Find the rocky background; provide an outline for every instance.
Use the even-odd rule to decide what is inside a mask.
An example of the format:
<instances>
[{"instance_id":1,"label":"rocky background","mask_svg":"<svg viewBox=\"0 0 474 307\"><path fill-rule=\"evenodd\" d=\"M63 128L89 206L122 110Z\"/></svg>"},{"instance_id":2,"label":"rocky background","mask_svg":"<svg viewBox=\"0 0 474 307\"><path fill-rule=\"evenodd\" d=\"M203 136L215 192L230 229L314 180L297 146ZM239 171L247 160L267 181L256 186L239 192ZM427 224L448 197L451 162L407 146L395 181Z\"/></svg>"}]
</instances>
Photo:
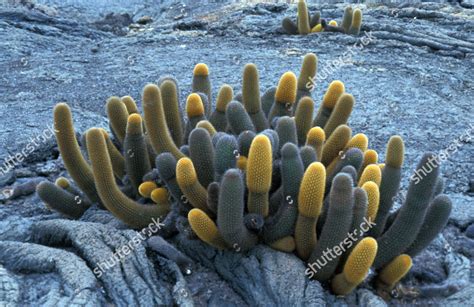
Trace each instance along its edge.
<instances>
[{"instance_id":1,"label":"rocky background","mask_svg":"<svg viewBox=\"0 0 474 307\"><path fill-rule=\"evenodd\" d=\"M413 304L474 305L474 218L473 136L474 5L468 1L458 3L362 4L364 18L361 38L335 33L322 33L305 36L289 36L283 33L280 23L284 16L296 16L296 6L283 3L247 3L231 1L116 1L2 0L0 4L0 76L2 102L0 106L0 165L29 145L35 149L0 178L0 305L173 305L199 306L290 305L319 305L324 304L376 306ZM107 212L92 208L78 221L67 220L45 208L33 191L37 183L64 175L64 168L54 140L48 132L52 124L52 108L59 101L67 102L73 109L76 128L80 133L92 126L108 127L104 110L105 100L112 95L131 95L139 102L143 85L170 73L178 79L182 98L190 92L193 66L202 61L210 66L214 93L225 82L240 90L242 66L250 61L258 65L262 90L275 84L286 70L298 72L303 54L313 52L318 55L320 76L313 96L318 103L331 80L341 79L357 102L350 123L355 132L363 132L369 136L370 146L383 156L385 145L391 135L400 134L406 141L406 156L401 201L411 172L423 151L443 151L452 143L458 144L442 167L447 193L453 200L454 208L448 227L429 248L415 259L413 268L398 290L390 294L375 293L369 280L348 297L333 297L324 285L306 280L303 263L296 257L259 246L246 255L216 251L186 235L187 229L167 242L156 237L136 249L133 254L98 278L91 272L114 251L134 238L136 232L127 229ZM344 4L312 4L310 10L320 9L324 18L341 20ZM353 48L365 36L371 38L363 48Z\"/></svg>"}]
</instances>

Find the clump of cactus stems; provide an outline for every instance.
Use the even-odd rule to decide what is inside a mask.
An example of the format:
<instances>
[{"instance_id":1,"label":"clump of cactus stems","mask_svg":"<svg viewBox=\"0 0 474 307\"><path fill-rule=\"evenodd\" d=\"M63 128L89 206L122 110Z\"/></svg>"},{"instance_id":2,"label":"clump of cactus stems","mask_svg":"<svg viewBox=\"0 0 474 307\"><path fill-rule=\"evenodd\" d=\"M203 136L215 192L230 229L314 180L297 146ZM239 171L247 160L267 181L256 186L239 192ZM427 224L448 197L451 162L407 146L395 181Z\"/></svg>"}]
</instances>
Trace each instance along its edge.
<instances>
[{"instance_id":1,"label":"clump of cactus stems","mask_svg":"<svg viewBox=\"0 0 474 307\"><path fill-rule=\"evenodd\" d=\"M321 19L320 11L316 11L312 16L309 11L305 0L299 0L297 6L297 18L295 23L290 17L283 18L282 27L289 35L306 35L312 33L327 31L328 32L338 32L356 36L359 35L362 22L362 11L357 8L353 10L351 6L347 6L344 11L342 22L340 24L335 20L328 21L324 19Z\"/></svg>"},{"instance_id":2,"label":"clump of cactus stems","mask_svg":"<svg viewBox=\"0 0 474 307\"><path fill-rule=\"evenodd\" d=\"M219 90L213 111L209 68L203 63L194 68L193 91L187 98L184 113L180 108L177 81L170 77L162 78L158 83L145 85L142 97L143 117L131 97L111 97L106 104L111 133L99 128L89 128L80 146L75 135L71 110L66 104L57 104L54 113L57 143L71 180L60 178L55 183L43 182L36 191L47 206L71 218L78 218L92 205L97 204L133 228L143 228L154 218L163 218L178 215L186 216L192 229L198 238L217 249L244 253L262 242L279 251L294 253L309 265L305 275L322 282L329 281L334 292L339 295L348 294L365 280L371 267L377 271L375 286L389 292L409 271L413 258L430 243L447 223L451 208L450 199L444 195L438 167L432 166L433 154L425 154L417 168L417 177L412 177L405 203L396 211L391 213L394 199L399 190L404 153L404 143L400 136L393 136L388 142L383 165L378 160L378 153L369 147L369 138L363 133L354 134L347 123L356 100L337 79L330 84L317 110L311 92L303 86L316 75L317 57L311 53L304 57L299 78L292 72L283 73L276 87L260 94L258 66L248 63L243 70L241 95L234 96L232 87L225 84ZM354 234L350 246L335 252L336 256L329 260L324 258L328 250L334 250L346 241L349 233ZM360 229L363 222L376 222L367 233Z\"/></svg>"}]
</instances>

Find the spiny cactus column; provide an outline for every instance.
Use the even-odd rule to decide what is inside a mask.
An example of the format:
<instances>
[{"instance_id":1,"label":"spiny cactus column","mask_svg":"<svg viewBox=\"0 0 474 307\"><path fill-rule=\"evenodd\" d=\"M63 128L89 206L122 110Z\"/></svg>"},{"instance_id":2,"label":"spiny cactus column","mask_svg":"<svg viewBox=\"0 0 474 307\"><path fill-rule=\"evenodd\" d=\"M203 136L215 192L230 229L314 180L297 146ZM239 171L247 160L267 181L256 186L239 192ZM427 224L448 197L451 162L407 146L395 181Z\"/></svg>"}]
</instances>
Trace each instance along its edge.
<instances>
[{"instance_id":1,"label":"spiny cactus column","mask_svg":"<svg viewBox=\"0 0 474 307\"><path fill-rule=\"evenodd\" d=\"M225 112L228 104L232 101L233 97L233 90L231 86L224 84L220 89L217 96L215 109L211 115L209 120L217 131L225 132L227 128L227 121Z\"/></svg>"},{"instance_id":2,"label":"spiny cactus column","mask_svg":"<svg viewBox=\"0 0 474 307\"><path fill-rule=\"evenodd\" d=\"M126 131L127 119L129 114L127 109L125 105L119 97L113 96L108 99L106 105L106 109L107 115L109 119L111 128L114 134L117 138L122 145L125 135Z\"/></svg>"},{"instance_id":3,"label":"spiny cactus column","mask_svg":"<svg viewBox=\"0 0 474 307\"><path fill-rule=\"evenodd\" d=\"M148 173L151 169L150 161L149 160L147 147L143 132L143 126L141 116L137 114L133 114L129 116L126 131L124 142L124 154L126 170L136 194L138 192L138 188L142 182L143 176Z\"/></svg>"},{"instance_id":4,"label":"spiny cactus column","mask_svg":"<svg viewBox=\"0 0 474 307\"><path fill-rule=\"evenodd\" d=\"M299 102L295 112L295 120L297 131L298 139L298 143L301 147L301 145L305 144L307 137L308 133L312 127L314 108L314 104L313 100L309 97L303 97Z\"/></svg>"},{"instance_id":5,"label":"spiny cactus column","mask_svg":"<svg viewBox=\"0 0 474 307\"><path fill-rule=\"evenodd\" d=\"M408 273L412 266L412 261L411 256L404 254L398 256L382 269L378 276L377 283L377 288L388 291L391 291L402 278Z\"/></svg>"},{"instance_id":6,"label":"spiny cactus column","mask_svg":"<svg viewBox=\"0 0 474 307\"><path fill-rule=\"evenodd\" d=\"M255 131L255 128L249 115L245 110L244 106L240 102L236 101L233 101L227 105L226 114L227 121L231 130L233 134L238 135L244 131L250 130L251 131Z\"/></svg>"},{"instance_id":7,"label":"spiny cactus column","mask_svg":"<svg viewBox=\"0 0 474 307\"><path fill-rule=\"evenodd\" d=\"M367 210L367 214L366 216L369 221L375 221L379 207L380 196L379 187L375 182L369 181L362 185L362 189L366 192L368 200Z\"/></svg>"},{"instance_id":8,"label":"spiny cactus column","mask_svg":"<svg viewBox=\"0 0 474 307\"><path fill-rule=\"evenodd\" d=\"M316 224L321 211L323 201L326 175L324 166L318 162L313 162L307 169L302 179L298 196L298 210L299 214L297 219L295 231L296 250L299 257L305 261L308 259L316 244Z\"/></svg>"},{"instance_id":9,"label":"spiny cactus column","mask_svg":"<svg viewBox=\"0 0 474 307\"><path fill-rule=\"evenodd\" d=\"M184 198L181 190L178 184L176 177L176 168L177 162L175 157L170 153L166 152L161 154L157 156L156 161L156 167L161 180L163 181L171 195L173 196L175 200L182 203Z\"/></svg>"},{"instance_id":10,"label":"spiny cactus column","mask_svg":"<svg viewBox=\"0 0 474 307\"><path fill-rule=\"evenodd\" d=\"M380 200L378 212L375 221L376 225L370 230L369 235L377 238L383 232L389 212L393 204L394 198L398 192L401 178L401 169L404 158L404 144L402 138L399 136L392 136L387 145L385 161L385 165L382 171L382 180L380 186Z\"/></svg>"},{"instance_id":11,"label":"spiny cactus column","mask_svg":"<svg viewBox=\"0 0 474 307\"><path fill-rule=\"evenodd\" d=\"M191 210L188 214L188 219L191 227L195 233L201 240L218 249L227 249L227 245L217 228L217 227L211 218L203 211L196 208Z\"/></svg>"},{"instance_id":12,"label":"spiny cactus column","mask_svg":"<svg viewBox=\"0 0 474 307\"><path fill-rule=\"evenodd\" d=\"M229 135L224 135L217 141L216 148L216 155L214 161L215 176L214 177L215 181L220 182L222 177L227 170L236 167L238 148L237 140L233 136Z\"/></svg>"},{"instance_id":13,"label":"spiny cactus column","mask_svg":"<svg viewBox=\"0 0 474 307\"><path fill-rule=\"evenodd\" d=\"M346 238L352 223L353 208L354 200L352 192L353 183L351 177L343 173L339 173L334 179L330 193L329 200L330 202L328 210L328 214L320 236L318 243L307 261L311 264L318 265L318 269L313 276L319 281L324 281L329 279L336 270L341 254L336 253L332 254L332 250L335 246L339 246ZM328 249L331 257L327 256Z\"/></svg>"},{"instance_id":14,"label":"spiny cactus column","mask_svg":"<svg viewBox=\"0 0 474 307\"><path fill-rule=\"evenodd\" d=\"M245 226L243 216L245 203L244 201L245 189L243 181L239 170L235 169L229 169L224 175L220 187L217 215L217 221L219 232L227 243L236 251L241 251L245 252L257 244L258 240L257 235L250 232Z\"/></svg>"},{"instance_id":15,"label":"spiny cactus column","mask_svg":"<svg viewBox=\"0 0 474 307\"><path fill-rule=\"evenodd\" d=\"M297 26L298 24L298 30L299 34L305 35L310 33L311 29L310 30L309 17L307 6L305 0L299 0L297 9L298 13L298 21Z\"/></svg>"},{"instance_id":16,"label":"spiny cactus column","mask_svg":"<svg viewBox=\"0 0 474 307\"><path fill-rule=\"evenodd\" d=\"M351 138L352 132L351 128L346 125L341 125L335 130L333 134L329 137L324 145L322 152L322 156L321 161L324 165L329 165L344 149Z\"/></svg>"},{"instance_id":17,"label":"spiny cactus column","mask_svg":"<svg viewBox=\"0 0 474 307\"><path fill-rule=\"evenodd\" d=\"M268 116L268 121L270 125L275 117L286 116L291 116L293 103L295 103L297 90L297 80L295 74L291 72L287 72L282 75L279 81L277 89L275 95L275 99L271 109Z\"/></svg>"},{"instance_id":18,"label":"spiny cactus column","mask_svg":"<svg viewBox=\"0 0 474 307\"><path fill-rule=\"evenodd\" d=\"M268 123L266 118L262 110L261 105L259 83L259 78L258 71L256 65L251 63L245 65L243 73L242 90L242 102L247 112L251 119L256 131L259 132L267 128L268 128Z\"/></svg>"},{"instance_id":19,"label":"spiny cactus column","mask_svg":"<svg viewBox=\"0 0 474 307\"><path fill-rule=\"evenodd\" d=\"M158 205L141 205L130 199L121 192L115 181L110 160L102 130L95 128L91 128L87 133L87 140L89 156L91 160L94 177L99 195L105 207L115 216L133 228L142 228L154 222L158 219L162 219L167 214L169 210L168 206Z\"/></svg>"},{"instance_id":20,"label":"spiny cactus column","mask_svg":"<svg viewBox=\"0 0 474 307\"><path fill-rule=\"evenodd\" d=\"M318 59L314 53L309 53L304 56L302 65L300 73L298 77L297 86L297 95L296 102L294 106L294 112L299 104L300 99L306 96L311 97L311 91L315 89L315 85ZM311 112L311 117L313 114Z\"/></svg>"},{"instance_id":21,"label":"spiny cactus column","mask_svg":"<svg viewBox=\"0 0 474 307\"><path fill-rule=\"evenodd\" d=\"M374 264L375 268L381 268L387 264L398 255L404 252L415 240L419 232L426 214L431 196L439 173L439 166L432 162L437 158L431 153L426 153L416 168L416 173L423 172L424 176L418 181L412 179L409 186L405 202L400 209L394 221L388 230L382 236L377 239L379 246L379 251Z\"/></svg>"},{"instance_id":22,"label":"spiny cactus column","mask_svg":"<svg viewBox=\"0 0 474 307\"><path fill-rule=\"evenodd\" d=\"M341 25L345 32L346 33L348 33L352 23L353 14L353 10L351 6L347 6L344 11L343 20Z\"/></svg>"},{"instance_id":23,"label":"spiny cactus column","mask_svg":"<svg viewBox=\"0 0 474 307\"><path fill-rule=\"evenodd\" d=\"M176 176L178 184L180 188L187 200L191 203L193 207L198 208L206 212L206 213L210 213L207 207L207 193L206 189L199 183L195 169L192 160L188 158L181 158L178 162L176 166Z\"/></svg>"},{"instance_id":24,"label":"spiny cactus column","mask_svg":"<svg viewBox=\"0 0 474 307\"><path fill-rule=\"evenodd\" d=\"M91 202L98 202L99 198L96 189L92 169L82 155L74 130L72 117L70 109L68 105L64 103L59 103L54 109L54 122L55 134L59 150L65 166L70 176L82 191L84 192Z\"/></svg>"},{"instance_id":25,"label":"spiny cactus column","mask_svg":"<svg viewBox=\"0 0 474 307\"><path fill-rule=\"evenodd\" d=\"M173 140L176 146L179 147L183 144L183 117L180 108L178 94L177 82L172 80L164 80L160 85L161 96L162 96L163 107L165 114L166 122Z\"/></svg>"},{"instance_id":26,"label":"spiny cactus column","mask_svg":"<svg viewBox=\"0 0 474 307\"><path fill-rule=\"evenodd\" d=\"M209 69L206 64L200 63L195 66L193 73L192 88L193 93L199 92L205 94L207 97L207 103L204 107L205 109L205 113L208 117L211 113L211 104L212 100L211 93L211 84L209 76Z\"/></svg>"},{"instance_id":27,"label":"spiny cactus column","mask_svg":"<svg viewBox=\"0 0 474 307\"><path fill-rule=\"evenodd\" d=\"M335 276L332 281L332 289L336 295L346 295L353 291L355 287L364 281L375 258L377 251L377 241L369 237L360 241L351 252L344 266L343 272Z\"/></svg>"},{"instance_id":28,"label":"spiny cactus column","mask_svg":"<svg viewBox=\"0 0 474 307\"><path fill-rule=\"evenodd\" d=\"M292 18L286 17L282 20L282 27L287 33L291 35L295 35L298 34L298 27L295 22L294 22L290 19Z\"/></svg>"},{"instance_id":29,"label":"spiny cactus column","mask_svg":"<svg viewBox=\"0 0 474 307\"><path fill-rule=\"evenodd\" d=\"M276 127L275 129L277 133L278 133L280 150L285 144L290 143L297 145L298 145L297 129L296 126L295 119L291 117L285 116L278 118Z\"/></svg>"},{"instance_id":30,"label":"spiny cactus column","mask_svg":"<svg viewBox=\"0 0 474 307\"><path fill-rule=\"evenodd\" d=\"M144 112L145 125L153 148L157 154L168 152L172 153L174 157L178 159L184 156L182 152L177 148L169 132L166 122L165 115L161 98L161 93L157 85L149 84L144 88L142 100Z\"/></svg>"},{"instance_id":31,"label":"spiny cactus column","mask_svg":"<svg viewBox=\"0 0 474 307\"><path fill-rule=\"evenodd\" d=\"M103 130L103 133L106 140L107 148L109 155L111 159L113 170L116 177L120 180L122 179L125 174L125 160L122 154L116 147L105 130ZM131 113L134 114L136 113Z\"/></svg>"},{"instance_id":32,"label":"spiny cactus column","mask_svg":"<svg viewBox=\"0 0 474 307\"><path fill-rule=\"evenodd\" d=\"M196 167L196 171L198 179L202 186L205 188L212 182L214 181L214 148L212 144L211 138L207 130L201 128L195 128L191 133L189 137L189 145L190 157Z\"/></svg>"},{"instance_id":33,"label":"spiny cactus column","mask_svg":"<svg viewBox=\"0 0 474 307\"><path fill-rule=\"evenodd\" d=\"M348 34L357 35L359 35L362 22L362 11L359 9L355 9L353 13L353 15L351 25L348 31Z\"/></svg>"},{"instance_id":34,"label":"spiny cactus column","mask_svg":"<svg viewBox=\"0 0 474 307\"><path fill-rule=\"evenodd\" d=\"M324 128L337 102L342 94L344 93L345 89L344 85L340 80L336 80L331 82L323 98L323 100L316 116L313 123L313 126L318 126Z\"/></svg>"},{"instance_id":35,"label":"spiny cactus column","mask_svg":"<svg viewBox=\"0 0 474 307\"><path fill-rule=\"evenodd\" d=\"M206 120L205 113L205 107L201 98L198 94L194 93L188 96L186 103L186 113L188 118L186 124L185 128L184 143L188 144L190 132L196 127L197 123L203 120Z\"/></svg>"},{"instance_id":36,"label":"spiny cactus column","mask_svg":"<svg viewBox=\"0 0 474 307\"><path fill-rule=\"evenodd\" d=\"M317 161L321 161L322 157L323 146L326 139L325 134L323 129L319 127L312 127L308 132L306 139L306 145L309 146L313 147L316 153L317 157Z\"/></svg>"},{"instance_id":37,"label":"spiny cactus column","mask_svg":"<svg viewBox=\"0 0 474 307\"><path fill-rule=\"evenodd\" d=\"M349 94L342 94L339 98L326 123L324 127L325 134L328 139L335 130L338 126L342 125L347 124L347 120L348 120L353 109L353 104L354 106L355 101L353 96Z\"/></svg>"},{"instance_id":38,"label":"spiny cactus column","mask_svg":"<svg viewBox=\"0 0 474 307\"><path fill-rule=\"evenodd\" d=\"M50 208L62 214L75 219L80 218L89 207L91 204L77 194L71 193L64 188L59 186L58 184L54 184L48 181L44 181L37 185L36 191L38 195L48 208Z\"/></svg>"},{"instance_id":39,"label":"spiny cactus column","mask_svg":"<svg viewBox=\"0 0 474 307\"><path fill-rule=\"evenodd\" d=\"M249 191L248 196L248 209L249 213L254 213L259 214L265 217L268 215L269 206L268 205L268 194L271 188L272 174L273 167L272 166L273 159L272 158L272 150L269 138L264 135L257 135L254 139L250 148L247 164L246 183Z\"/></svg>"}]
</instances>

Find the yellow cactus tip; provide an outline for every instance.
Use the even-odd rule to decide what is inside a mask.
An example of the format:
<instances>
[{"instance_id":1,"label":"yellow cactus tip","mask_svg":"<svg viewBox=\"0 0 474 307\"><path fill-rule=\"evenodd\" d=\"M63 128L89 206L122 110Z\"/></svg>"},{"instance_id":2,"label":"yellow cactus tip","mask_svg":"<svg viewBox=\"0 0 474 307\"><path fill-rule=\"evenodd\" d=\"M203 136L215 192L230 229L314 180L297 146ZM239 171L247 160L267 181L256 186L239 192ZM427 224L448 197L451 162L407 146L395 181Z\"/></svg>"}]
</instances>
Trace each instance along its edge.
<instances>
[{"instance_id":1,"label":"yellow cactus tip","mask_svg":"<svg viewBox=\"0 0 474 307\"><path fill-rule=\"evenodd\" d=\"M400 136L396 135L391 137L388 143L387 148L385 163L390 166L396 168L401 168L404 158L404 144L403 140Z\"/></svg>"},{"instance_id":2,"label":"yellow cactus tip","mask_svg":"<svg viewBox=\"0 0 474 307\"><path fill-rule=\"evenodd\" d=\"M316 33L324 31L323 30L322 24L318 24L312 28L311 31L312 33Z\"/></svg>"},{"instance_id":3,"label":"yellow cactus tip","mask_svg":"<svg viewBox=\"0 0 474 307\"><path fill-rule=\"evenodd\" d=\"M239 158L237 160L237 166L240 170L245 171L247 163L247 157L243 156L239 156Z\"/></svg>"},{"instance_id":4,"label":"yellow cactus tip","mask_svg":"<svg viewBox=\"0 0 474 307\"><path fill-rule=\"evenodd\" d=\"M379 166L375 164L369 164L363 171L359 181L359 186L361 186L365 183L369 181L371 181L375 183L379 186L381 181L381 170Z\"/></svg>"},{"instance_id":5,"label":"yellow cactus tip","mask_svg":"<svg viewBox=\"0 0 474 307\"><path fill-rule=\"evenodd\" d=\"M55 182L56 185L64 189L68 188L70 185L70 184L69 180L64 177L59 177Z\"/></svg>"},{"instance_id":6,"label":"yellow cactus tip","mask_svg":"<svg viewBox=\"0 0 474 307\"><path fill-rule=\"evenodd\" d=\"M192 161L188 158L182 158L177 162L176 171L176 175L178 183L181 186L187 186L191 185L195 183L197 179L197 175Z\"/></svg>"},{"instance_id":7,"label":"yellow cactus tip","mask_svg":"<svg viewBox=\"0 0 474 307\"><path fill-rule=\"evenodd\" d=\"M131 124L136 125L140 125L142 123L142 119L140 115L135 113L130 115L129 115L128 119L128 123Z\"/></svg>"},{"instance_id":8,"label":"yellow cactus tip","mask_svg":"<svg viewBox=\"0 0 474 307\"><path fill-rule=\"evenodd\" d=\"M151 192L150 197L153 201L154 202L158 204L164 204L168 202L169 195L167 190L164 188L156 188Z\"/></svg>"},{"instance_id":9,"label":"yellow cactus tip","mask_svg":"<svg viewBox=\"0 0 474 307\"><path fill-rule=\"evenodd\" d=\"M186 104L186 112L189 118L190 117L200 116L204 114L204 106L202 102L201 98L198 94L194 93L193 93L188 96Z\"/></svg>"},{"instance_id":10,"label":"yellow cactus tip","mask_svg":"<svg viewBox=\"0 0 474 307\"><path fill-rule=\"evenodd\" d=\"M325 140L325 134L324 130L320 127L314 127L309 130L307 135L307 139L315 140L319 142L317 143L323 143Z\"/></svg>"},{"instance_id":11,"label":"yellow cactus tip","mask_svg":"<svg viewBox=\"0 0 474 307\"><path fill-rule=\"evenodd\" d=\"M337 21L333 20L332 19L329 23L330 26L334 26L337 27L338 26Z\"/></svg>"},{"instance_id":12,"label":"yellow cactus tip","mask_svg":"<svg viewBox=\"0 0 474 307\"><path fill-rule=\"evenodd\" d=\"M196 76L208 76L209 74L209 69L207 65L203 63L198 63L194 68L193 74Z\"/></svg>"},{"instance_id":13,"label":"yellow cactus tip","mask_svg":"<svg viewBox=\"0 0 474 307\"><path fill-rule=\"evenodd\" d=\"M336 80L331 82L324 96L323 101L323 105L328 108L333 109L336 104L340 96L345 92L345 88L344 83L339 80Z\"/></svg>"},{"instance_id":14,"label":"yellow cactus tip","mask_svg":"<svg viewBox=\"0 0 474 307\"><path fill-rule=\"evenodd\" d=\"M393 259L388 265L383 268L379 275L379 279L384 283L384 286L390 290L408 273L412 266L412 258L406 254L402 254Z\"/></svg>"},{"instance_id":15,"label":"yellow cactus tip","mask_svg":"<svg viewBox=\"0 0 474 307\"><path fill-rule=\"evenodd\" d=\"M377 253L378 246L377 242L374 238L370 237L366 237L359 242L355 247L351 253L344 267L344 274L347 280L348 281L353 284L359 284L365 279L370 268L371 267Z\"/></svg>"},{"instance_id":16,"label":"yellow cactus tip","mask_svg":"<svg viewBox=\"0 0 474 307\"><path fill-rule=\"evenodd\" d=\"M365 161L369 161L373 163L377 163L378 159L378 154L375 150L371 149L368 149L368 150L364 152L364 159Z\"/></svg>"},{"instance_id":17,"label":"yellow cactus tip","mask_svg":"<svg viewBox=\"0 0 474 307\"><path fill-rule=\"evenodd\" d=\"M157 188L157 186L155 182L151 181L148 181L141 183L138 190L140 195L145 198L150 198L150 196L153 190Z\"/></svg>"},{"instance_id":18,"label":"yellow cactus tip","mask_svg":"<svg viewBox=\"0 0 474 307\"><path fill-rule=\"evenodd\" d=\"M275 100L281 103L286 104L294 104L296 99L297 89L297 79L296 75L292 72L287 72L282 75L279 81L277 89L275 95Z\"/></svg>"}]
</instances>

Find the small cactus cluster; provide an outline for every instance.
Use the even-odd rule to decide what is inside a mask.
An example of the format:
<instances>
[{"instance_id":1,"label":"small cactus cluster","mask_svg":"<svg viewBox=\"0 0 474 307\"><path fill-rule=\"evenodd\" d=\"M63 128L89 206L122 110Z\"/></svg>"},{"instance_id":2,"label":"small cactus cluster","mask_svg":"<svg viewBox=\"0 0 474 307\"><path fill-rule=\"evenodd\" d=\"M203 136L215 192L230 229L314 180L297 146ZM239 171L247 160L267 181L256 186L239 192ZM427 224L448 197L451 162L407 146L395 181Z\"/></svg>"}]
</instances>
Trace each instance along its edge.
<instances>
[{"instance_id":1,"label":"small cactus cluster","mask_svg":"<svg viewBox=\"0 0 474 307\"><path fill-rule=\"evenodd\" d=\"M39 184L37 193L47 206L69 217L79 218L94 202L133 228L142 228L149 224L152 218L162 218L173 213L186 217L197 238L218 249L245 252L261 242L277 250L295 254L308 264L307 275L319 281L330 281L334 293L345 296L365 280L371 267L377 271L376 286L384 290L391 290L411 267L413 257L429 244L447 223L451 208L450 200L442 194L443 184L437 167L425 169L434 157L427 153L417 167L427 175L411 182L405 202L397 211L390 213L400 185L404 151L403 139L395 135L389 140L384 163L379 163L377 151L369 148L369 138L363 133L353 134L348 122L356 100L339 80L331 82L316 112L314 100L306 84L316 76L317 56L310 53L304 57L299 77L291 72L283 73L276 87L268 88L261 96L257 65L245 64L242 77L242 92L234 94L232 87L225 84L221 86L213 104L209 68L204 64L197 64L194 69L191 95L187 97L184 112L180 109L178 83L173 77L162 77L158 83L145 85L142 97L143 118L132 97L110 97L106 106L111 133L99 128L88 129L80 143L75 136L70 108L64 102L55 106L54 117L58 146L66 168L75 184L64 178ZM360 225L373 222L374 226L366 231ZM336 256L327 260L327 253L334 250Z\"/></svg>"},{"instance_id":2,"label":"small cactus cluster","mask_svg":"<svg viewBox=\"0 0 474 307\"><path fill-rule=\"evenodd\" d=\"M311 17L305 0L299 0L297 8L297 19L295 23L290 17L283 18L282 27L289 35L306 35L308 34L326 31L331 32L338 32L356 36L359 35L362 22L362 11L357 8L353 10L351 6L347 6L344 11L342 22L339 24L335 19L328 22L324 19L322 19L320 11L316 11Z\"/></svg>"}]
</instances>

